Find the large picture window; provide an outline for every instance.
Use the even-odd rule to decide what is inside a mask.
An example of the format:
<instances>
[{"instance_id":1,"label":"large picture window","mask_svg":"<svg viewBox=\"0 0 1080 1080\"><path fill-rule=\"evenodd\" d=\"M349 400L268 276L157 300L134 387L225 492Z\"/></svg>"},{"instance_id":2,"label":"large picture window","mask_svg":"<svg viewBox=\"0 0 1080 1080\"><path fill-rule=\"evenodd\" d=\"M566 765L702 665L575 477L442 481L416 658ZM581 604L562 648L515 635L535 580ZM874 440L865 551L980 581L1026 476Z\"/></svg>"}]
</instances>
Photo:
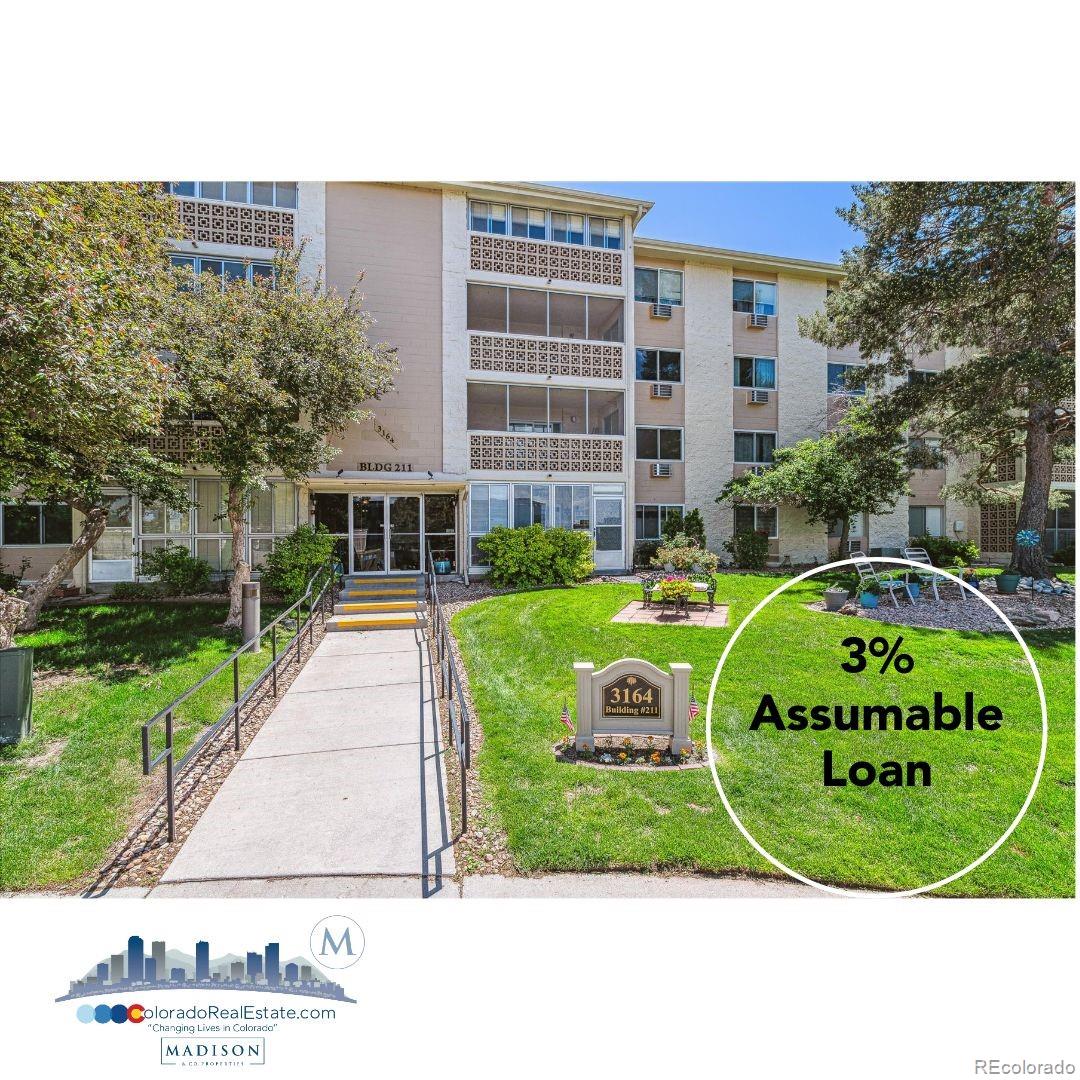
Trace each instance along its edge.
<instances>
[{"instance_id":1,"label":"large picture window","mask_svg":"<svg viewBox=\"0 0 1080 1080\"><path fill-rule=\"evenodd\" d=\"M734 366L735 386L739 387L763 389L776 389L776 358L736 356Z\"/></svg>"},{"instance_id":2,"label":"large picture window","mask_svg":"<svg viewBox=\"0 0 1080 1080\"><path fill-rule=\"evenodd\" d=\"M282 182L264 181L169 181L169 191L176 196L193 197L216 201L227 201L294 209L298 206L298 183L294 181Z\"/></svg>"},{"instance_id":3,"label":"large picture window","mask_svg":"<svg viewBox=\"0 0 1080 1080\"><path fill-rule=\"evenodd\" d=\"M635 517L636 521L635 536L636 541L656 540L661 539L665 525L670 518L676 515L682 518L684 507L680 504L637 504L635 508Z\"/></svg>"},{"instance_id":4,"label":"large picture window","mask_svg":"<svg viewBox=\"0 0 1080 1080\"><path fill-rule=\"evenodd\" d=\"M945 510L944 506L909 506L908 512L909 520L909 537L918 537L926 535L941 538L944 534Z\"/></svg>"},{"instance_id":5,"label":"large picture window","mask_svg":"<svg viewBox=\"0 0 1080 1080\"><path fill-rule=\"evenodd\" d=\"M272 284L274 280L274 267L272 263L264 262L250 262L241 260L215 259L191 256L174 255L169 258L173 268L187 268L195 274L198 281L202 282L204 274L212 274L221 280L223 287L231 281L239 280L253 282L267 280Z\"/></svg>"},{"instance_id":6,"label":"large picture window","mask_svg":"<svg viewBox=\"0 0 1080 1080\"><path fill-rule=\"evenodd\" d=\"M0 546L16 546L71 545L73 538L72 511L69 505L30 503L26 504L7 504L0 506Z\"/></svg>"},{"instance_id":7,"label":"large picture window","mask_svg":"<svg viewBox=\"0 0 1080 1080\"><path fill-rule=\"evenodd\" d=\"M467 425L469 430L530 433L585 434L620 436L624 434L624 395L622 391L588 390L583 388L553 387L532 385L470 382L467 388Z\"/></svg>"},{"instance_id":8,"label":"large picture window","mask_svg":"<svg viewBox=\"0 0 1080 1080\"><path fill-rule=\"evenodd\" d=\"M865 385L854 385L848 381L848 372L864 370L862 365L835 363L827 363L827 393L832 394L865 395Z\"/></svg>"},{"instance_id":9,"label":"large picture window","mask_svg":"<svg viewBox=\"0 0 1080 1080\"><path fill-rule=\"evenodd\" d=\"M640 267L636 267L634 276L635 300L639 302L667 304L681 306L683 302L683 275L681 271Z\"/></svg>"},{"instance_id":10,"label":"large picture window","mask_svg":"<svg viewBox=\"0 0 1080 1080\"><path fill-rule=\"evenodd\" d=\"M615 297L526 289L470 283L467 288L467 326L469 330L579 340L584 339L608 342L622 342L624 337L623 301Z\"/></svg>"},{"instance_id":11,"label":"large picture window","mask_svg":"<svg viewBox=\"0 0 1080 1080\"><path fill-rule=\"evenodd\" d=\"M682 352L674 350L650 349L636 349L636 379L640 381L657 382L682 382Z\"/></svg>"}]
</instances>

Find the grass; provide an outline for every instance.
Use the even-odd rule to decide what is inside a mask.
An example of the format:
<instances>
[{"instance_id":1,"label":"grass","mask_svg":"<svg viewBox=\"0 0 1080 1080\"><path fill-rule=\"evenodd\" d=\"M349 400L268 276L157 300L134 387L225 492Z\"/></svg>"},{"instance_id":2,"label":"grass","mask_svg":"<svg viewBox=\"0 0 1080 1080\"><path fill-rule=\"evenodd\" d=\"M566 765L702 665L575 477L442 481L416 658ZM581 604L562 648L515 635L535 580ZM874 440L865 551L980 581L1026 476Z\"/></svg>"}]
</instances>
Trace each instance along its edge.
<instances>
[{"instance_id":1,"label":"grass","mask_svg":"<svg viewBox=\"0 0 1080 1080\"><path fill-rule=\"evenodd\" d=\"M883 888L913 887L940 879L974 859L1002 833L1020 807L1034 773L1040 731L1037 698L1019 649L1011 636L900 628L808 610L805 604L820 597L822 585L803 581L767 607L741 636L718 687L713 728L725 790L753 835L780 860L819 880ZM719 655L739 621L782 580L773 575L721 575L716 602L730 605L726 629L611 624L610 618L640 592L633 586L608 585L513 594L485 600L458 613L453 620L486 739L477 763L481 780L506 831L515 860L524 871L687 868L716 872L776 872L739 834L723 808L708 770L646 773L588 769L555 761L551 749L562 733L558 717L564 701L574 704L573 661L590 660L599 668L623 656L693 664L692 688L703 708L691 735L704 740L704 704ZM1047 763L1037 795L1021 825L991 859L943 891L955 895L1072 896L1074 889L1075 799L1073 681L1075 646L1071 632L1040 632L1027 636L1047 693L1051 725ZM909 703L931 699L935 689L954 701L970 688L980 704L996 702L1008 720L997 733L748 732L749 719L766 690L780 703ZM930 788L825 788L822 770L825 749L838 761L928 760L934 773ZM909 675L841 672L844 635L896 637L917 662Z\"/></svg>"},{"instance_id":2,"label":"grass","mask_svg":"<svg viewBox=\"0 0 1080 1080\"><path fill-rule=\"evenodd\" d=\"M133 806L146 780L141 773L140 726L229 655L240 644L238 635L221 630L226 608L217 603L167 604L103 604L45 610L38 631L22 636L15 642L35 649L35 688L32 736L17 746L0 747L0 889L63 887L95 869L129 826ZM181 754L233 698L231 665L180 707L175 719L174 741ZM245 654L240 663L242 690L271 659L268 646L258 654ZM263 607L264 625L282 608ZM279 650L292 635L279 634Z\"/></svg>"}]
</instances>

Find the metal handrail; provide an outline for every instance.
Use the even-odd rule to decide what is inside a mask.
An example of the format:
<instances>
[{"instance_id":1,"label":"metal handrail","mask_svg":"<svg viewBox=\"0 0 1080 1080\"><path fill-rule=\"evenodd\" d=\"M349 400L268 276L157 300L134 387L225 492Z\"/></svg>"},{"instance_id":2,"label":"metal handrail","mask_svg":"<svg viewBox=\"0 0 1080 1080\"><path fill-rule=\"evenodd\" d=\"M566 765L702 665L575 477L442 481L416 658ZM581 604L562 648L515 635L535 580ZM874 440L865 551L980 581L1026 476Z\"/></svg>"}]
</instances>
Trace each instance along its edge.
<instances>
[{"instance_id":1,"label":"metal handrail","mask_svg":"<svg viewBox=\"0 0 1080 1080\"><path fill-rule=\"evenodd\" d=\"M309 644L313 644L315 609L319 610L321 623L325 625L326 613L325 596L330 588L332 599L335 586L334 561L330 560L311 577L302 596L199 680L141 726L142 774L149 775L161 762L166 762L166 801L169 842L175 840L175 781L207 743L218 733L231 717L234 728L234 749L239 752L241 736L241 710L269 678L274 698L278 692L278 670L288 658L291 649L296 646L294 662L299 660L299 644L307 627ZM175 760L173 740L173 717L177 708L231 665L233 670L233 701L213 724L206 728L179 761ZM239 662L243 654L254 651L265 635L271 636L272 660L244 692L240 692ZM296 611L297 631L279 655L277 644L277 627ZM161 752L151 758L150 746L151 730L164 722L165 744ZM317 583L325 574L326 578L318 592L314 593ZM305 600L307 604L306 621L303 615Z\"/></svg>"},{"instance_id":2,"label":"metal handrail","mask_svg":"<svg viewBox=\"0 0 1080 1080\"><path fill-rule=\"evenodd\" d=\"M466 775L471 765L471 718L450 644L449 627L438 594L432 549L429 543L427 553L426 585L429 598L429 626L439 674L438 691L440 697L446 699L450 734L460 766L461 833L467 830L467 800Z\"/></svg>"}]
</instances>

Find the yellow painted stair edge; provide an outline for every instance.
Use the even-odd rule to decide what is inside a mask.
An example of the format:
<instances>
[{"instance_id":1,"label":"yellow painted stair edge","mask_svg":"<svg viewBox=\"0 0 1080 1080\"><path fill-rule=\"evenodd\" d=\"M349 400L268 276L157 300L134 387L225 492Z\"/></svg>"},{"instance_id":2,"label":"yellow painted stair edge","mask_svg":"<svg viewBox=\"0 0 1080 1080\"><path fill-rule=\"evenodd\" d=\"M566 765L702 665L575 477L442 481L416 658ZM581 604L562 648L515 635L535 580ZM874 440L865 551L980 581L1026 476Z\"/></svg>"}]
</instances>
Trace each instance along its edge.
<instances>
[{"instance_id":1,"label":"yellow painted stair edge","mask_svg":"<svg viewBox=\"0 0 1080 1080\"><path fill-rule=\"evenodd\" d=\"M339 617L336 621L336 625L352 627L375 627L400 624L417 625L419 621L415 615L397 617L385 617L380 619L368 620L353 618L343 618Z\"/></svg>"},{"instance_id":2,"label":"yellow painted stair edge","mask_svg":"<svg viewBox=\"0 0 1080 1080\"><path fill-rule=\"evenodd\" d=\"M359 602L355 603L343 602L340 606L348 613L388 611L402 611L415 610L409 608L406 601L384 603L372 602Z\"/></svg>"}]
</instances>

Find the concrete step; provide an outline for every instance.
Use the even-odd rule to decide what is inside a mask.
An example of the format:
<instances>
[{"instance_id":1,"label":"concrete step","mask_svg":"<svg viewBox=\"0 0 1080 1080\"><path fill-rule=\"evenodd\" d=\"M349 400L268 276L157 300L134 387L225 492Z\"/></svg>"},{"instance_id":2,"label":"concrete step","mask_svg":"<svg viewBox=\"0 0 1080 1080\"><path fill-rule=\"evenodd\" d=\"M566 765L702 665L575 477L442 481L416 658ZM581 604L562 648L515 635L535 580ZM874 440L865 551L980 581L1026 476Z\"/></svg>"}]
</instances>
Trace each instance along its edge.
<instances>
[{"instance_id":1,"label":"concrete step","mask_svg":"<svg viewBox=\"0 0 1080 1080\"><path fill-rule=\"evenodd\" d=\"M410 600L417 601L423 598L423 591L415 588L405 587L392 588L388 589L354 588L345 587L340 594L341 602L369 601L376 602L382 600Z\"/></svg>"},{"instance_id":2,"label":"concrete step","mask_svg":"<svg viewBox=\"0 0 1080 1080\"><path fill-rule=\"evenodd\" d=\"M422 583L425 575L416 573L388 575L382 574L352 573L343 575L343 579L346 583L372 585L417 584Z\"/></svg>"},{"instance_id":3,"label":"concrete step","mask_svg":"<svg viewBox=\"0 0 1080 1080\"><path fill-rule=\"evenodd\" d=\"M423 611L425 607L424 601L415 599L382 601L374 600L365 600L337 603L334 610L334 614L354 614L368 612L384 612L397 613Z\"/></svg>"},{"instance_id":4,"label":"concrete step","mask_svg":"<svg viewBox=\"0 0 1080 1080\"><path fill-rule=\"evenodd\" d=\"M327 632L382 630L419 628L426 626L426 616L420 611L395 613L373 612L352 615L338 614L327 620L326 626Z\"/></svg>"}]
</instances>

